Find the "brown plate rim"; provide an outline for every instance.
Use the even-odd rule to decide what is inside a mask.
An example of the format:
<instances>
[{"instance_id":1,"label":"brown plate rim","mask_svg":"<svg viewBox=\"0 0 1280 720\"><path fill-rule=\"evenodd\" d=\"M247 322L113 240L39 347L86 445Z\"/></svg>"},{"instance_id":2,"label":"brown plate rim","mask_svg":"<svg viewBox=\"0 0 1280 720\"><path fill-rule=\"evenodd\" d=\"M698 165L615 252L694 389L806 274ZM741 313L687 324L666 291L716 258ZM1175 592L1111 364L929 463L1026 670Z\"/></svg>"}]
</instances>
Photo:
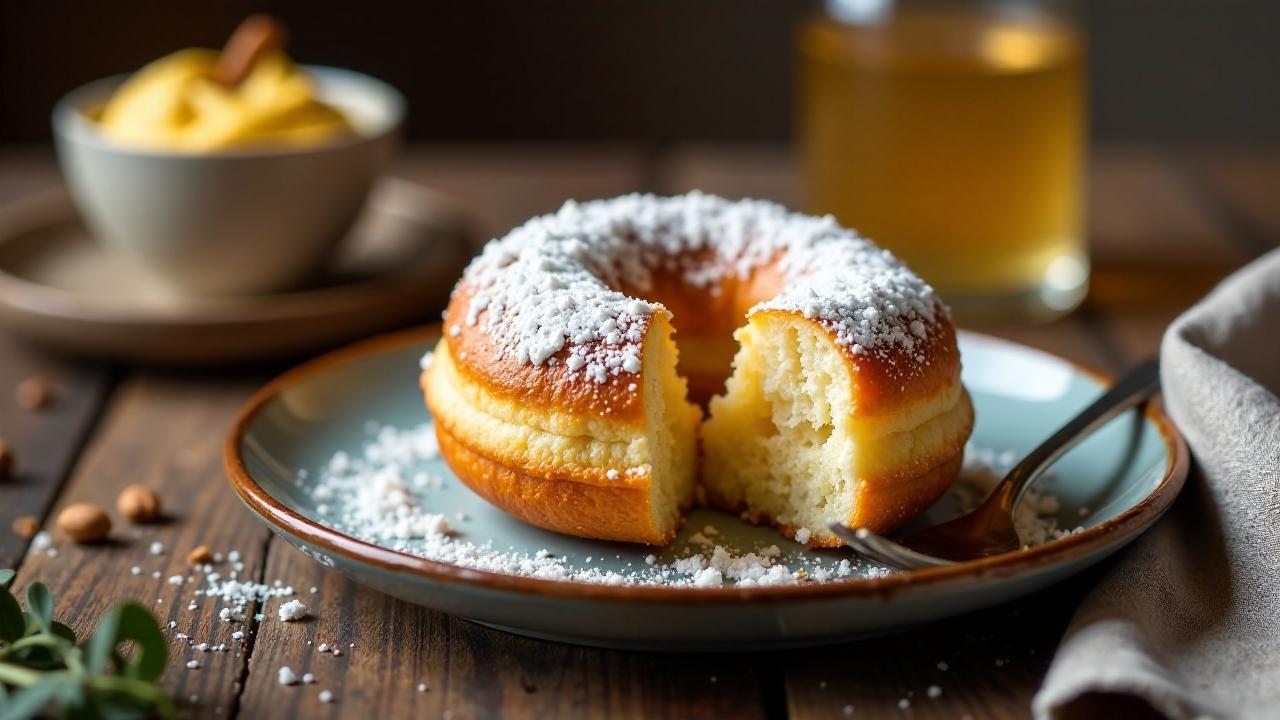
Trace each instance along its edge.
<instances>
[{"instance_id":1,"label":"brown plate rim","mask_svg":"<svg viewBox=\"0 0 1280 720\"><path fill-rule=\"evenodd\" d=\"M879 598L938 585L1015 575L1021 572L1078 558L1106 545L1113 537L1140 533L1163 514L1182 488L1190 465L1186 445L1170 420L1155 404L1149 404L1145 415L1158 428L1171 461L1161 482L1145 498L1116 517L1078 533L1029 548L964 563L869 578L780 586L703 588L637 585L600 585L569 581L542 579L460 567L365 542L325 526L283 506L249 475L240 448L248 427L262 409L284 391L327 369L416 344L424 344L441 335L439 322L369 338L319 356L287 371L266 384L243 405L228 432L224 447L224 464L230 483L245 504L268 523L293 536L319 548L389 572L413 574L440 583L463 583L487 590L566 599L685 604L741 602L787 602L849 598ZM1104 383L1110 383L1109 374L1047 352L972 331L969 335L1022 347L1053 357Z\"/></svg>"}]
</instances>

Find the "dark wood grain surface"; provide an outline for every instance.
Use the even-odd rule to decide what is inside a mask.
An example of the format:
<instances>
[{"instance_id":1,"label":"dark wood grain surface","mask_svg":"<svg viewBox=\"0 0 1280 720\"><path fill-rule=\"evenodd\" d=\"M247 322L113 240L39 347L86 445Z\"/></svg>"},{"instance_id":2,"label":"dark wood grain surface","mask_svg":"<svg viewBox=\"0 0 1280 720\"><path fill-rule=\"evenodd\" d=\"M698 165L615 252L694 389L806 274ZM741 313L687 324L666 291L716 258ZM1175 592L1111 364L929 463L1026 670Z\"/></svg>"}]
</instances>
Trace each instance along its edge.
<instances>
[{"instance_id":1,"label":"dark wood grain surface","mask_svg":"<svg viewBox=\"0 0 1280 720\"><path fill-rule=\"evenodd\" d=\"M252 657L242 708L249 717L268 717L275 710L298 718L320 712L319 691L330 690L338 701L328 712L333 718L432 717L474 718L499 717L559 718L632 717L765 718L768 688L779 680L767 657L749 655L672 655L607 651L527 639L408 604L362 588L338 574L327 571L283 542L272 542L265 576L287 578L308 588L301 600L316 609L314 620L304 623L264 622ZM280 688L275 674L281 666L316 675L315 685ZM342 650L340 657L315 651L321 642Z\"/></svg>"},{"instance_id":2,"label":"dark wood grain surface","mask_svg":"<svg viewBox=\"0 0 1280 720\"><path fill-rule=\"evenodd\" d=\"M15 567L26 548L27 540L10 531L15 520L21 517L43 517L62 486L100 412L113 384L115 373L112 369L74 362L23 346L6 334L0 334L0 435L10 447L14 464L9 480L0 481L0 567ZM48 384L50 398L43 407L33 410L21 408L16 399L16 385L31 378L39 378Z\"/></svg>"},{"instance_id":3,"label":"dark wood grain surface","mask_svg":"<svg viewBox=\"0 0 1280 720\"><path fill-rule=\"evenodd\" d=\"M53 554L32 551L20 566L16 589L35 579L48 584L56 596L55 613L82 634L90 631L105 608L122 598L136 599L152 609L170 638L171 670L161 681L190 717L224 717L234 707L250 643L234 641L230 635L242 625L223 622L216 615L221 605L194 592L203 586L203 573L191 573L187 555L200 544L225 554L234 549L243 555L242 578L258 580L262 573L269 531L245 511L228 487L222 473L222 432L257 382L223 379L219 382L202 382L192 378L133 375L120 384L49 517L56 517L57 509L73 502L92 502L110 510L114 526L108 543L80 546L54 531ZM162 499L162 522L135 526L115 512L115 498L124 487L137 483L155 489ZM202 652L191 647L200 643L230 645L229 652ZM155 541L164 547L159 555L150 550ZM229 576L231 568L224 562L217 569ZM193 659L200 665L193 670L185 665ZM170 584L175 575L183 584Z\"/></svg>"},{"instance_id":4,"label":"dark wood grain surface","mask_svg":"<svg viewBox=\"0 0 1280 720\"><path fill-rule=\"evenodd\" d=\"M185 717L574 717L841 718L845 717L1024 718L1070 614L1104 567L1013 603L898 635L818 649L725 655L676 655L595 650L520 638L398 601L354 584L279 542L235 499L222 474L219 450L230 417L255 386L282 368L261 367L212 375L159 374L50 356L0 333L0 432L18 456L18 474L0 485L0 564L19 567L18 587L36 579L49 583L58 598L57 612L83 631L111 602L128 597L146 602L171 628L171 668L163 680ZM1112 372L1155 350L1166 324L1232 270L1275 245L1280 233L1280 151L1240 147L1111 147L1095 153L1091 171L1090 244L1095 265L1092 291L1080 311L1048 325L997 324L972 328L1025 343ZM654 152L618 146L427 146L410 149L397 172L459 196L489 235L560 204L565 198L607 196L633 190L675 192L692 189L795 201L795 174L789 153L775 146L685 145ZM197 545L242 555L240 578L290 583L313 612L301 623L219 621L214 601L194 595L185 555ZM111 543L83 548L55 534L54 553L33 551L7 528L15 517L34 514L50 531L56 508L85 499L112 508L117 491L133 482L155 487L166 503L167 519L159 525L135 526L116 516ZM0 203L12 202L58 182L51 155L46 148L0 149ZM41 411L22 410L12 397L15 384L34 374L50 379L56 400ZM283 666L316 676L315 684L280 687L276 671ZM228 643L229 652L201 652L190 645ZM342 649L341 656L315 651L322 642ZM163 556L149 553L153 540L166 546ZM328 689L335 702L322 705L319 692ZM270 599L262 610L273 613L280 600Z\"/></svg>"}]
</instances>

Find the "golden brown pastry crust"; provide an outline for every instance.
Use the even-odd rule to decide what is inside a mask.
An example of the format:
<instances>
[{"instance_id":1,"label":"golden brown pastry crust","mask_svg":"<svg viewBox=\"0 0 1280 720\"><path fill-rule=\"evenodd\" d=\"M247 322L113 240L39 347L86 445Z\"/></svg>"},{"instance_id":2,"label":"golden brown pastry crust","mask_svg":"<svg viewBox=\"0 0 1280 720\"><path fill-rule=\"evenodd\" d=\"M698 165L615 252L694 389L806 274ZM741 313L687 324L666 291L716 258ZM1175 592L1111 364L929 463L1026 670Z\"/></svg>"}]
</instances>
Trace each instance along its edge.
<instances>
[{"instance_id":1,"label":"golden brown pastry crust","mask_svg":"<svg viewBox=\"0 0 1280 720\"><path fill-rule=\"evenodd\" d=\"M436 423L436 432L442 457L469 488L497 507L526 522L549 530L582 537L665 545L674 538L674 531L665 533L655 526L647 487L620 485L609 486L550 475L534 475L519 470L519 463L505 463L486 457L451 434L443 423Z\"/></svg>"},{"instance_id":2,"label":"golden brown pastry crust","mask_svg":"<svg viewBox=\"0 0 1280 720\"><path fill-rule=\"evenodd\" d=\"M642 394L628 391L627 387L638 375L627 378L612 375L603 383L596 383L571 372L565 363L532 365L508 356L498 358L490 339L479 326L465 323L466 309L471 301L471 290L464 284L460 284L453 294L445 316L445 341L460 375L468 382L477 383L491 394L514 402L576 414L587 414L619 423L640 426L644 418ZM554 356L563 361L568 351L562 351ZM644 322L646 332L650 319Z\"/></svg>"},{"instance_id":3,"label":"golden brown pastry crust","mask_svg":"<svg viewBox=\"0 0 1280 720\"><path fill-rule=\"evenodd\" d=\"M445 340L460 372L470 382L478 383L489 392L513 401L565 412L586 414L625 424L640 424L644 417L642 394L627 390L636 377L611 376L601 384L569 371L562 361L556 365L523 363L511 357L496 358L490 340L481 327L464 322L472 293L465 281L456 288L445 316ZM857 354L839 343L854 382L855 416L869 418L933 394L959 380L959 359L954 327L940 305L924 339L917 338L912 349L895 345ZM737 348L731 337L752 306L775 295L782 285L775 263L759 269L744 281L732 276L711 287L697 288L684 284L676 272L656 272L654 287L645 295L671 311L678 346L689 338ZM731 369L726 363L718 372L688 373L688 361L681 366L690 384L692 399L702 400L721 388ZM835 343L835 331L821 323L815 323L824 329ZM791 311L771 309L757 312L800 314ZM552 356L564 361L567 349Z\"/></svg>"},{"instance_id":4,"label":"golden brown pastry crust","mask_svg":"<svg viewBox=\"0 0 1280 720\"><path fill-rule=\"evenodd\" d=\"M631 479L630 486L605 479L600 471L571 476L565 468L533 468L515 452L496 458L479 445L451 435L448 408L432 407L443 456L453 470L469 487L495 506L531 524L571 535L663 545L674 537L655 528L646 482ZM616 377L601 385L569 377L563 365L536 367L511 360L492 363L483 333L463 325L462 333L446 340L459 375L493 394L518 403L604 417L621 424L640 425L643 420L642 393L629 392ZM921 364L901 350L884 354L845 355L852 380L855 416L865 421L950 390L959 380L959 360L953 325L943 317L917 352L930 360ZM850 525L887 533L919 514L943 495L959 471L964 448L963 440L890 475L864 478L855 515L844 520ZM692 375L691 390L723 387L723 376ZM459 292L450 307L451 322L465 305L467 294ZM810 546L837 547L840 541L813 535ZM970 424L961 437L966 439L972 426L972 407L967 394L963 398ZM709 496L711 503L734 512L741 510ZM779 529L789 537L799 528L783 525ZM460 360L452 347L466 353L466 360ZM765 524L769 518L750 518Z\"/></svg>"},{"instance_id":5,"label":"golden brown pastry crust","mask_svg":"<svg viewBox=\"0 0 1280 720\"><path fill-rule=\"evenodd\" d=\"M671 539L654 530L646 489L601 481L601 469L533 468L515 451L506 452L481 438L470 439L450 430L450 408L432 406L446 459L462 481L497 506L536 525L580 536L661 543ZM534 364L499 352L482 324L467 321L475 290L465 276L455 289L444 319L445 334L440 351L448 352L455 370L453 377L496 398L525 407L601 420L642 433L646 422L641 373L612 374L599 383L568 368L569 345L551 356L555 360ZM732 335L756 305L780 294L784 284L781 255L754 267L744 276L734 272L713 273L711 284L694 285L686 280L689 263L723 263L712 249L682 253L667 266L652 269L646 288L616 287L621 293L653 303L655 315L638 320L646 336L657 315L666 315L676 328L675 340L681 351L680 371L688 381L691 399L702 403L722 389L736 345ZM959 359L954 328L942 303L930 298L933 313L919 318L925 329L905 342L884 342L869 351L857 352L847 339L842 344L832 323L810 318L839 348L852 383L853 419L871 424L908 406L953 392L959 381ZM963 441L890 476L866 479L866 498L852 523L885 530L914 515L939 496L953 479L963 450ZM764 309L753 312L803 315L797 310ZM600 340L584 344L589 353L601 348Z\"/></svg>"}]
</instances>

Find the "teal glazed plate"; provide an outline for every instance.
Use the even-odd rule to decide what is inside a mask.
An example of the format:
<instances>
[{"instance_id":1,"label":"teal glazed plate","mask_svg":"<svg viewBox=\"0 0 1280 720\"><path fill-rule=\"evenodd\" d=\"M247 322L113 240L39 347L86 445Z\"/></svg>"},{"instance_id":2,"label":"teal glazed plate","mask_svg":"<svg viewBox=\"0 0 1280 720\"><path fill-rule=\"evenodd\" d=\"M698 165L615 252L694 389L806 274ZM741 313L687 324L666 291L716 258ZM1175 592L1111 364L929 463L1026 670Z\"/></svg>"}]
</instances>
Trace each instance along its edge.
<instances>
[{"instance_id":1,"label":"teal glazed plate","mask_svg":"<svg viewBox=\"0 0 1280 720\"><path fill-rule=\"evenodd\" d=\"M438 457L421 460L413 472L439 478L423 503L444 516L467 542L530 555L542 552L575 568L624 574L706 550L702 529L711 524L716 544L758 549L776 545L777 560L792 568L809 568L809 581L794 585L762 586L616 585L514 575L427 559L414 552L416 540L377 545L338 529L329 520L344 497L315 499L313 485L339 450L358 457L378 425L409 430L430 421L418 388L419 358L440 338L438 325L371 339L310 361L271 382L247 403L231 430L225 446L226 469L237 494L279 536L309 556L363 584L405 600L519 634L595 646L673 650L745 649L826 643L895 630L998 604L1057 582L1115 553L1157 521L1181 490L1188 468L1187 449L1168 419L1156 407L1114 421L1061 458L1036 488L1057 498L1048 508L1071 533L1015 552L971 562L911 572L889 572L845 550L808 550L766 527L754 527L729 514L703 509L693 511L676 543L663 549L566 537L529 526L497 510L467 489ZM1104 376L1052 355L986 336L961 333L963 379L976 405L977 419L971 445L1012 458L1023 455L1097 396L1106 383ZM930 525L959 512L950 495L915 522ZM836 568L846 558L841 575L812 572L815 567Z\"/></svg>"}]
</instances>

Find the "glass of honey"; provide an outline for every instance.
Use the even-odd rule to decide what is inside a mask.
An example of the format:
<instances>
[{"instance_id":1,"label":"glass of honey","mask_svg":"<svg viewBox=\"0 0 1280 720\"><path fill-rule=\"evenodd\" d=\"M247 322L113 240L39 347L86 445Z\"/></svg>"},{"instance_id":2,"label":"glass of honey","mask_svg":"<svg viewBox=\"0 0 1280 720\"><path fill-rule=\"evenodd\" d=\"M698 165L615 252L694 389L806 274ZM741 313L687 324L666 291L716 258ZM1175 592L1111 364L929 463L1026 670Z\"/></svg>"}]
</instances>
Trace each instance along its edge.
<instances>
[{"instance_id":1,"label":"glass of honey","mask_svg":"<svg viewBox=\"0 0 1280 720\"><path fill-rule=\"evenodd\" d=\"M1068 4L1058 2L951 0L828 0L826 14L800 27L797 135L802 159L806 211L835 217L895 253L939 291L961 319L1051 319L1077 306L1087 290L1089 270L1083 235L1083 169L1086 135L1083 42Z\"/></svg>"}]
</instances>

